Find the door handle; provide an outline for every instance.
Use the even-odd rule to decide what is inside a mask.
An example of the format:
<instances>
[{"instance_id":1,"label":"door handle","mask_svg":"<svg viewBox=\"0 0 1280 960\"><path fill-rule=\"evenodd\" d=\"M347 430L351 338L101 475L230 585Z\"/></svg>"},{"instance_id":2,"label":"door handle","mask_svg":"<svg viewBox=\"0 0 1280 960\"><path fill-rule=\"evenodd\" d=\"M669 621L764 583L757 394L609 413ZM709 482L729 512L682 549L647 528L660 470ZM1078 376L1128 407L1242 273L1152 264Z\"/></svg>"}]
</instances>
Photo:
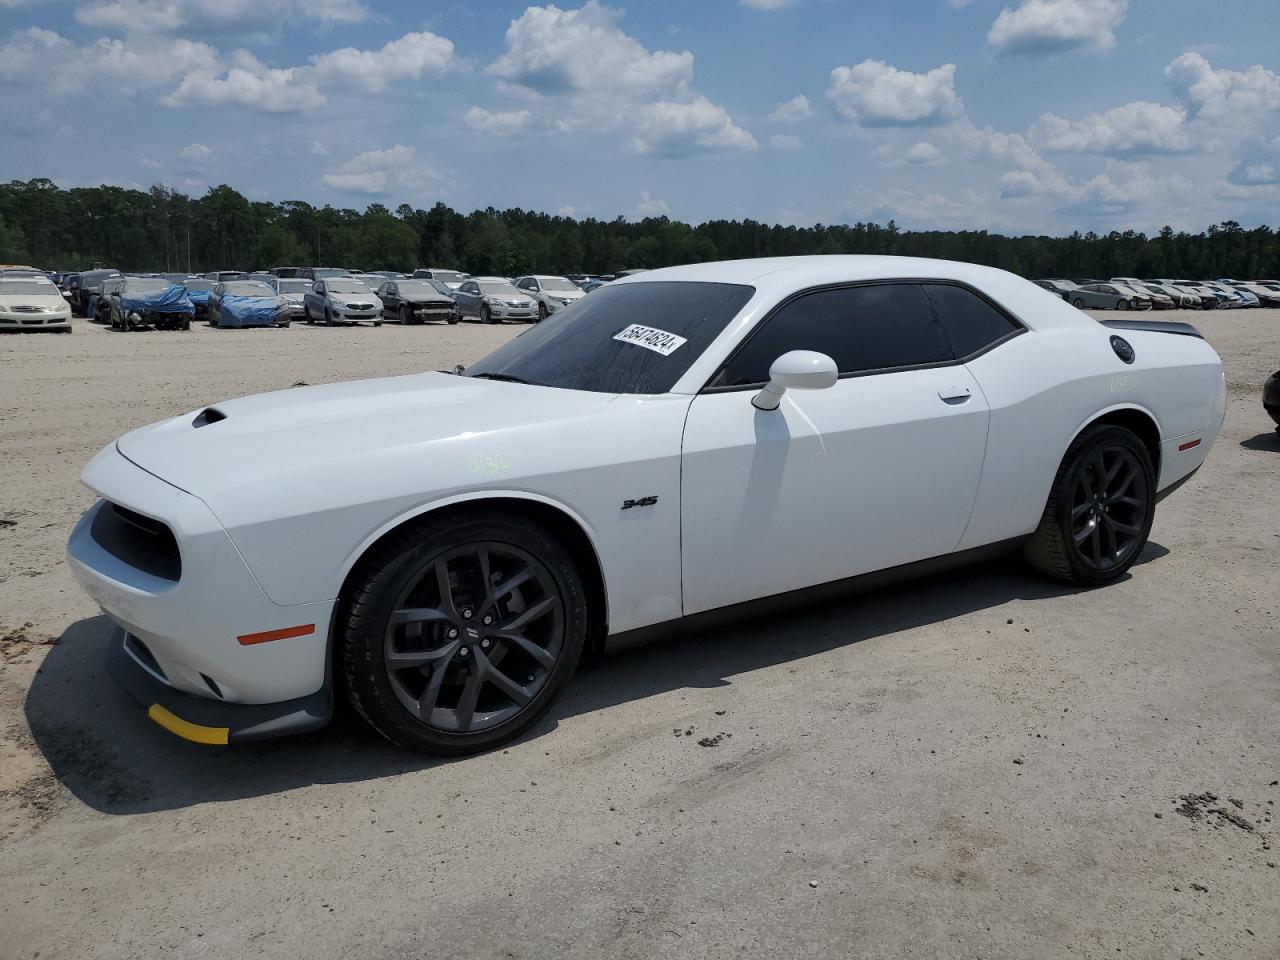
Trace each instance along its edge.
<instances>
[{"instance_id":1,"label":"door handle","mask_svg":"<svg viewBox=\"0 0 1280 960\"><path fill-rule=\"evenodd\" d=\"M969 387L961 386L949 386L938 389L938 397L945 402L952 404L958 404L966 402L971 398L971 391Z\"/></svg>"}]
</instances>

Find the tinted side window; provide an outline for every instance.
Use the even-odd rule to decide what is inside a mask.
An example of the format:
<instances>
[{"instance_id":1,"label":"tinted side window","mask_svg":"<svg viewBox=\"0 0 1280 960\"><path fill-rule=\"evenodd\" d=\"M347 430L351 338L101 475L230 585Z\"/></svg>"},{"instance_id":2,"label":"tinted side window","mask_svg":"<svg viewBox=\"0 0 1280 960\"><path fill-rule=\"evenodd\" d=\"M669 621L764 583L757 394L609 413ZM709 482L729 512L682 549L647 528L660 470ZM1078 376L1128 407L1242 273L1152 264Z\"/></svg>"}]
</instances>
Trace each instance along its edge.
<instances>
[{"instance_id":1,"label":"tinted side window","mask_svg":"<svg viewBox=\"0 0 1280 960\"><path fill-rule=\"evenodd\" d=\"M992 305L971 291L962 287L944 284L925 284L924 288L948 337L957 358L970 356L1019 328L1011 320Z\"/></svg>"},{"instance_id":2,"label":"tinted side window","mask_svg":"<svg viewBox=\"0 0 1280 960\"><path fill-rule=\"evenodd\" d=\"M733 386L766 382L772 362L789 350L814 350L833 357L841 374L949 361L955 358L934 315L929 300L918 284L875 284L873 285L820 291L799 297L783 307L755 331L714 382L714 386Z\"/></svg>"}]
</instances>

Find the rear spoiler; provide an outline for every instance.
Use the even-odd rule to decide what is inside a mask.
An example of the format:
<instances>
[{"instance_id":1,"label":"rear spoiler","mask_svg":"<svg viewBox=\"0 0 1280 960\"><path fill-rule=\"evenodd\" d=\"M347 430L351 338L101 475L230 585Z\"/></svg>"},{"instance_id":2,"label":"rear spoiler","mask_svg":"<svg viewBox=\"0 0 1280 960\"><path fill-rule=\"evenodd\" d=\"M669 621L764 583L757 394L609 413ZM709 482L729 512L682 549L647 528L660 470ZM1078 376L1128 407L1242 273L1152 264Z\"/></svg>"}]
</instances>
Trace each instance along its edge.
<instances>
[{"instance_id":1,"label":"rear spoiler","mask_svg":"<svg viewBox=\"0 0 1280 960\"><path fill-rule=\"evenodd\" d=\"M1195 337L1203 340L1203 336L1196 327L1188 323L1172 321L1150 321L1136 320L1111 319L1098 321L1103 325L1115 329L1158 332Z\"/></svg>"}]
</instances>

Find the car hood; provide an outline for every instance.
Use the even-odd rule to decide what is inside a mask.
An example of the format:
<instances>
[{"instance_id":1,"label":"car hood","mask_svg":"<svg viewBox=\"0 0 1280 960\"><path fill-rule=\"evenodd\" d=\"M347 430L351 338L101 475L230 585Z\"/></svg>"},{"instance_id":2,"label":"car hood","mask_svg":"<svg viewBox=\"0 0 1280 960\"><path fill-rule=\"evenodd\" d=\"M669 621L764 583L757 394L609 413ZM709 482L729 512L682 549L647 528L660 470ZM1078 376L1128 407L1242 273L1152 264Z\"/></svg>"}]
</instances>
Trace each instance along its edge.
<instances>
[{"instance_id":1,"label":"car hood","mask_svg":"<svg viewBox=\"0 0 1280 960\"><path fill-rule=\"evenodd\" d=\"M315 482L320 466L329 465L357 471L373 457L393 449L438 445L443 456L454 447L462 458L477 439L496 438L500 433L599 412L615 395L524 385L433 372L406 376L297 388L235 399L130 432L116 442L120 453L143 469L181 489L212 502L229 489L251 488L260 492L302 490Z\"/></svg>"},{"instance_id":2,"label":"car hood","mask_svg":"<svg viewBox=\"0 0 1280 960\"><path fill-rule=\"evenodd\" d=\"M66 301L60 292L55 291L51 293L33 294L0 294L0 309L9 309L16 306L39 306L61 310L66 307Z\"/></svg>"}]
</instances>

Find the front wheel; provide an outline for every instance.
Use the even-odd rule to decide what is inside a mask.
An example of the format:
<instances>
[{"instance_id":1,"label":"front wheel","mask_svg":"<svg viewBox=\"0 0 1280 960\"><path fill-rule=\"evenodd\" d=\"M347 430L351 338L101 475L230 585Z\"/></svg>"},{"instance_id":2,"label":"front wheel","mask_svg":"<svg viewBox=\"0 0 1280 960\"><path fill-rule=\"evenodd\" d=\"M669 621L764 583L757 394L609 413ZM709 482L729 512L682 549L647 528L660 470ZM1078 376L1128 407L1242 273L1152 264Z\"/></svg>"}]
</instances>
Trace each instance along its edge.
<instances>
[{"instance_id":1,"label":"front wheel","mask_svg":"<svg viewBox=\"0 0 1280 960\"><path fill-rule=\"evenodd\" d=\"M343 600L340 627L342 669L350 700L358 712L379 732L402 747L439 755L462 755L491 749L519 735L547 712L576 668L586 640L587 607L581 577L566 550L545 528L513 515L497 514L485 519L445 518L411 526L381 545L363 563L349 595Z\"/></svg>"},{"instance_id":2,"label":"front wheel","mask_svg":"<svg viewBox=\"0 0 1280 960\"><path fill-rule=\"evenodd\" d=\"M402 326L410 325L414 322L411 308L406 303L400 307L400 321Z\"/></svg>"},{"instance_id":3,"label":"front wheel","mask_svg":"<svg viewBox=\"0 0 1280 960\"><path fill-rule=\"evenodd\" d=\"M1078 297L1073 301L1073 305L1077 308L1082 309L1085 307L1085 303L1083 299Z\"/></svg>"},{"instance_id":4,"label":"front wheel","mask_svg":"<svg viewBox=\"0 0 1280 960\"><path fill-rule=\"evenodd\" d=\"M1116 307L1117 310L1127 311L1130 309L1130 305L1129 301L1125 300L1120 300Z\"/></svg>"},{"instance_id":5,"label":"front wheel","mask_svg":"<svg viewBox=\"0 0 1280 960\"><path fill-rule=\"evenodd\" d=\"M1102 425L1088 428L1069 446L1057 473L1040 523L1023 555L1039 571L1084 587L1101 586L1115 581L1124 575L1145 548L1154 516L1156 480L1150 454L1136 435L1120 426Z\"/></svg>"},{"instance_id":6,"label":"front wheel","mask_svg":"<svg viewBox=\"0 0 1280 960\"><path fill-rule=\"evenodd\" d=\"M490 324L494 322L490 308L486 305L482 305L480 315L481 322L485 324Z\"/></svg>"},{"instance_id":7,"label":"front wheel","mask_svg":"<svg viewBox=\"0 0 1280 960\"><path fill-rule=\"evenodd\" d=\"M545 303L539 302L538 309L538 321L540 322L546 319L548 315L548 310Z\"/></svg>"}]
</instances>

